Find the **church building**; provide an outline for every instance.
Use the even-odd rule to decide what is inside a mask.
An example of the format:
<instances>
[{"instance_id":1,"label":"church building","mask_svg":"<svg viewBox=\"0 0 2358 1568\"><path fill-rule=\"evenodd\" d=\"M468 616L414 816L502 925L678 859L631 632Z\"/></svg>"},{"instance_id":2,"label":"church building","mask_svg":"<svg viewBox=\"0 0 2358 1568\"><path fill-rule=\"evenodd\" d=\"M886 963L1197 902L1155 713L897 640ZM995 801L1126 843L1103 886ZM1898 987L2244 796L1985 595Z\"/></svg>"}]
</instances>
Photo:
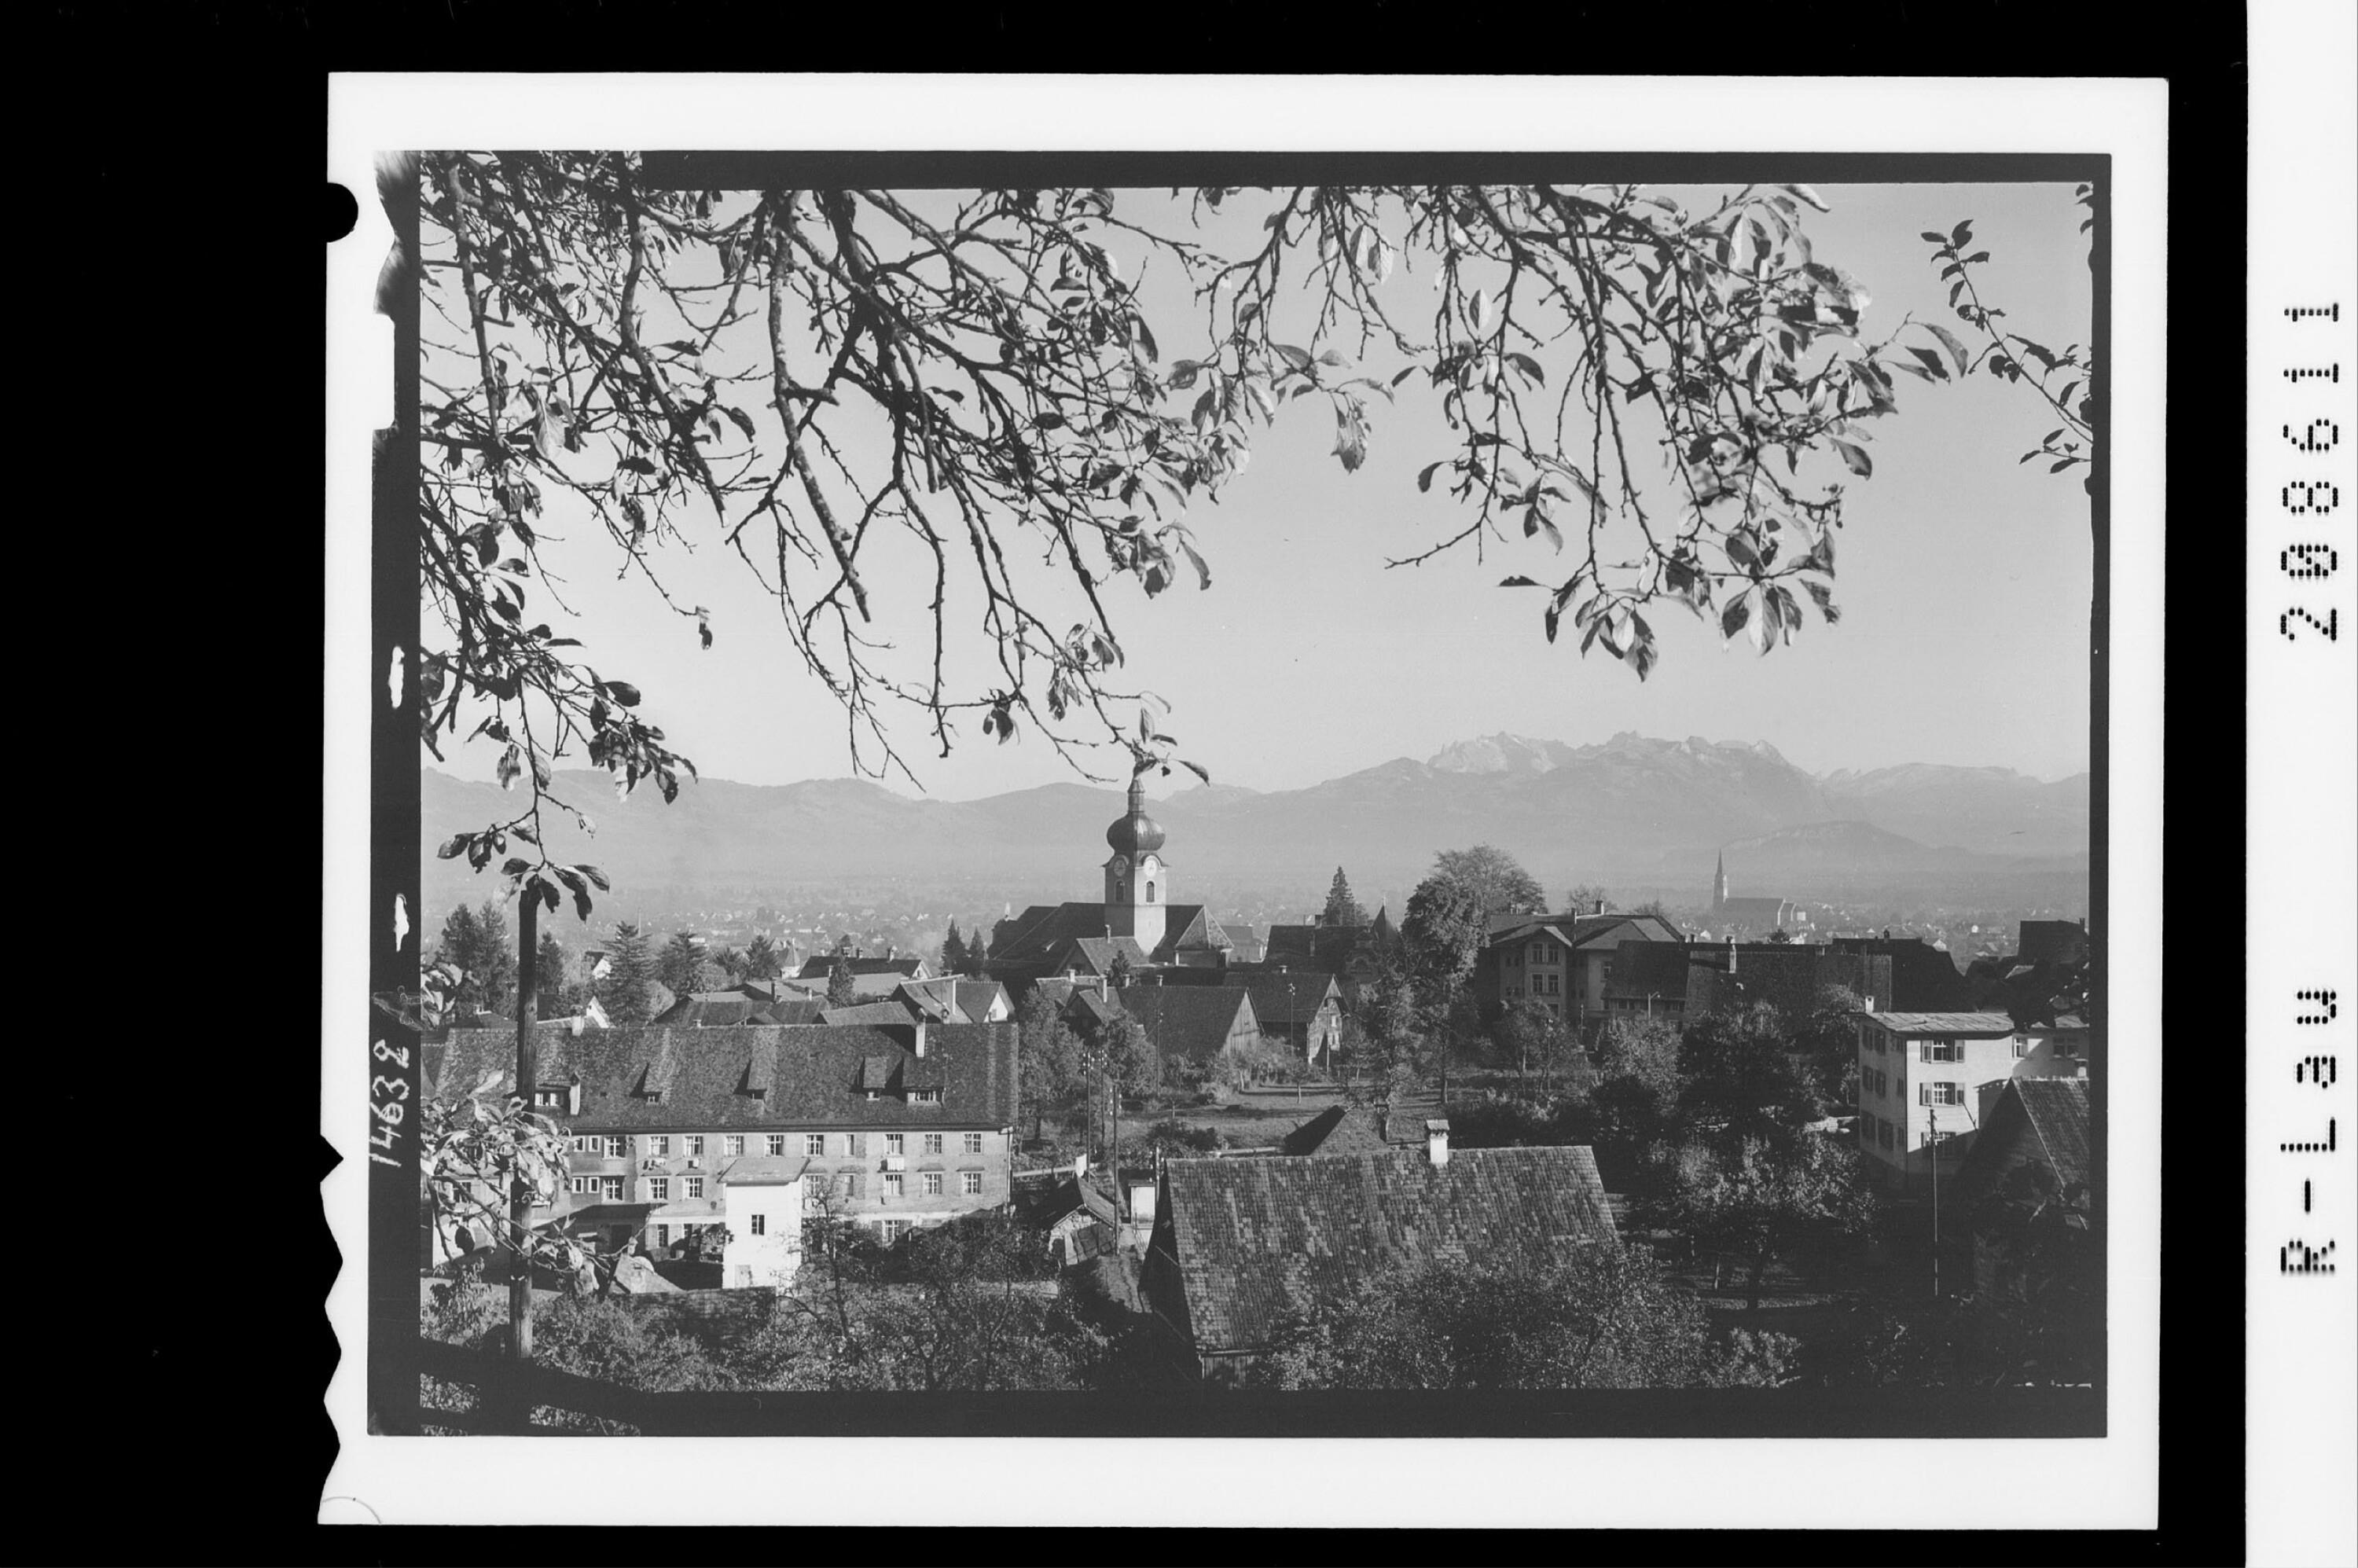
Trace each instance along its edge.
<instances>
[{"instance_id":1,"label":"church building","mask_svg":"<svg viewBox=\"0 0 2358 1568\"><path fill-rule=\"evenodd\" d=\"M1033 906L994 926L985 968L991 978L1009 983L1066 973L1104 975L1119 953L1134 970L1159 968L1224 968L1233 946L1222 926L1209 919L1204 906L1173 902L1171 868L1162 856L1166 832L1146 813L1142 779L1134 778L1130 785L1126 813L1105 830L1111 853L1102 867L1102 900Z\"/></svg>"},{"instance_id":2,"label":"church building","mask_svg":"<svg viewBox=\"0 0 2358 1568\"><path fill-rule=\"evenodd\" d=\"M1718 858L1711 910L1714 933L1724 935L1730 929L1753 929L1764 934L1778 929L1789 930L1807 922L1807 917L1790 900L1767 897L1731 897L1723 851Z\"/></svg>"}]
</instances>

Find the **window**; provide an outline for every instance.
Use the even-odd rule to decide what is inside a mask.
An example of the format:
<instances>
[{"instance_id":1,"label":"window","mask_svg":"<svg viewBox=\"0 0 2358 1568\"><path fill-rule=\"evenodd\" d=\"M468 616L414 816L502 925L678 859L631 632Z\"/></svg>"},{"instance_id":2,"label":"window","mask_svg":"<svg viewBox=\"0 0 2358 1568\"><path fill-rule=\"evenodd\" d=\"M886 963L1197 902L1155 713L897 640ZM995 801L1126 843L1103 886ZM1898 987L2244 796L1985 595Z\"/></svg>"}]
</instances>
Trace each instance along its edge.
<instances>
[{"instance_id":1,"label":"window","mask_svg":"<svg viewBox=\"0 0 2358 1568\"><path fill-rule=\"evenodd\" d=\"M1955 1063L1963 1061L1963 1048L1959 1041L1920 1041L1920 1060L1926 1062Z\"/></svg>"},{"instance_id":2,"label":"window","mask_svg":"<svg viewBox=\"0 0 2358 1568\"><path fill-rule=\"evenodd\" d=\"M1147 903L1152 903L1157 901L1157 891L1154 883L1150 881L1146 885Z\"/></svg>"},{"instance_id":3,"label":"window","mask_svg":"<svg viewBox=\"0 0 2358 1568\"><path fill-rule=\"evenodd\" d=\"M685 1141L687 1156L699 1158L704 1155L706 1141L704 1135L688 1135Z\"/></svg>"},{"instance_id":4,"label":"window","mask_svg":"<svg viewBox=\"0 0 2358 1568\"><path fill-rule=\"evenodd\" d=\"M826 1151L826 1136L822 1133L806 1134L806 1155L814 1158L824 1157Z\"/></svg>"},{"instance_id":5,"label":"window","mask_svg":"<svg viewBox=\"0 0 2358 1568\"><path fill-rule=\"evenodd\" d=\"M899 1173L886 1173L883 1178L884 1183L883 1195L888 1199L900 1197L904 1194L904 1176Z\"/></svg>"},{"instance_id":6,"label":"window","mask_svg":"<svg viewBox=\"0 0 2358 1568\"><path fill-rule=\"evenodd\" d=\"M969 1171L961 1173L961 1193L969 1196L979 1195L983 1189L983 1173Z\"/></svg>"},{"instance_id":7,"label":"window","mask_svg":"<svg viewBox=\"0 0 2358 1568\"><path fill-rule=\"evenodd\" d=\"M574 1176L569 1178L568 1189L571 1193L579 1195L588 1195L596 1193L599 1189L598 1178L589 1176Z\"/></svg>"},{"instance_id":8,"label":"window","mask_svg":"<svg viewBox=\"0 0 2358 1568\"><path fill-rule=\"evenodd\" d=\"M605 1138L605 1155L610 1158L625 1158L628 1154L628 1137L618 1135L610 1135Z\"/></svg>"},{"instance_id":9,"label":"window","mask_svg":"<svg viewBox=\"0 0 2358 1568\"><path fill-rule=\"evenodd\" d=\"M783 1156L785 1152L785 1134L768 1134L765 1139L766 1153L772 1156Z\"/></svg>"},{"instance_id":10,"label":"window","mask_svg":"<svg viewBox=\"0 0 2358 1568\"><path fill-rule=\"evenodd\" d=\"M1891 1150L1895 1144L1895 1130L1892 1123L1877 1119L1877 1137L1880 1147L1886 1150Z\"/></svg>"},{"instance_id":11,"label":"window","mask_svg":"<svg viewBox=\"0 0 2358 1568\"><path fill-rule=\"evenodd\" d=\"M625 1178L617 1175L600 1178L601 1197L609 1201L621 1201L624 1195Z\"/></svg>"},{"instance_id":12,"label":"window","mask_svg":"<svg viewBox=\"0 0 2358 1568\"><path fill-rule=\"evenodd\" d=\"M937 1172L925 1173L922 1179L922 1187L923 1196L938 1196L944 1194L944 1178L942 1173Z\"/></svg>"},{"instance_id":13,"label":"window","mask_svg":"<svg viewBox=\"0 0 2358 1568\"><path fill-rule=\"evenodd\" d=\"M925 1104L940 1104L942 1099L942 1091L937 1088L914 1090L910 1098L914 1103Z\"/></svg>"},{"instance_id":14,"label":"window","mask_svg":"<svg viewBox=\"0 0 2358 1568\"><path fill-rule=\"evenodd\" d=\"M749 1230L751 1235L759 1236L766 1234L766 1215L756 1213L749 1217Z\"/></svg>"},{"instance_id":15,"label":"window","mask_svg":"<svg viewBox=\"0 0 2358 1568\"><path fill-rule=\"evenodd\" d=\"M565 1096L563 1089L546 1087L536 1088L535 1098L536 1106L543 1108L552 1108L559 1107L563 1102Z\"/></svg>"},{"instance_id":16,"label":"window","mask_svg":"<svg viewBox=\"0 0 2358 1568\"><path fill-rule=\"evenodd\" d=\"M729 1156L741 1156L745 1151L745 1140L743 1135L723 1135L723 1153Z\"/></svg>"},{"instance_id":17,"label":"window","mask_svg":"<svg viewBox=\"0 0 2358 1568\"><path fill-rule=\"evenodd\" d=\"M922 1152L927 1155L941 1155L944 1152L944 1137L940 1132L924 1134L922 1140Z\"/></svg>"},{"instance_id":18,"label":"window","mask_svg":"<svg viewBox=\"0 0 2358 1568\"><path fill-rule=\"evenodd\" d=\"M885 1145L885 1155L890 1156L898 1156L904 1153L905 1138L903 1133L886 1133L884 1140Z\"/></svg>"},{"instance_id":19,"label":"window","mask_svg":"<svg viewBox=\"0 0 2358 1568\"><path fill-rule=\"evenodd\" d=\"M2015 1059L2021 1059L2028 1055L2032 1048L2032 1042L2029 1036L2018 1033L2013 1037L2013 1055Z\"/></svg>"},{"instance_id":20,"label":"window","mask_svg":"<svg viewBox=\"0 0 2358 1568\"><path fill-rule=\"evenodd\" d=\"M983 1134L979 1131L970 1131L963 1134L963 1147L966 1153L978 1155L983 1152Z\"/></svg>"},{"instance_id":21,"label":"window","mask_svg":"<svg viewBox=\"0 0 2358 1568\"><path fill-rule=\"evenodd\" d=\"M2056 1038L2053 1044L2053 1051L2058 1057L2068 1058L2077 1058L2081 1054L2081 1045L2079 1040L2071 1036L2062 1035Z\"/></svg>"},{"instance_id":22,"label":"window","mask_svg":"<svg viewBox=\"0 0 2358 1568\"><path fill-rule=\"evenodd\" d=\"M1951 1082L1934 1082L1920 1085L1919 1105L1927 1106L1961 1106L1963 1102L1963 1090L1962 1085Z\"/></svg>"},{"instance_id":23,"label":"window","mask_svg":"<svg viewBox=\"0 0 2358 1568\"><path fill-rule=\"evenodd\" d=\"M671 1151L670 1147L671 1141L668 1135L650 1135L646 1140L647 1153L652 1158L669 1158Z\"/></svg>"},{"instance_id":24,"label":"window","mask_svg":"<svg viewBox=\"0 0 2358 1568\"><path fill-rule=\"evenodd\" d=\"M862 1186L860 1173L856 1172L838 1173L839 1190L844 1196L856 1199L861 1195Z\"/></svg>"},{"instance_id":25,"label":"window","mask_svg":"<svg viewBox=\"0 0 2358 1568\"><path fill-rule=\"evenodd\" d=\"M882 1247L890 1248L894 1246L910 1227L906 1221L887 1219L880 1224L880 1237Z\"/></svg>"},{"instance_id":26,"label":"window","mask_svg":"<svg viewBox=\"0 0 2358 1568\"><path fill-rule=\"evenodd\" d=\"M667 1247L670 1243L670 1236L671 1227L666 1223L660 1223L655 1226L655 1245L659 1248Z\"/></svg>"},{"instance_id":27,"label":"window","mask_svg":"<svg viewBox=\"0 0 2358 1568\"><path fill-rule=\"evenodd\" d=\"M648 1179L649 1201L655 1203L665 1203L669 1201L669 1177L658 1176Z\"/></svg>"},{"instance_id":28,"label":"window","mask_svg":"<svg viewBox=\"0 0 2358 1568\"><path fill-rule=\"evenodd\" d=\"M702 1199L705 1195L705 1179L700 1175L690 1175L685 1178L686 1186L685 1196L690 1199Z\"/></svg>"}]
</instances>

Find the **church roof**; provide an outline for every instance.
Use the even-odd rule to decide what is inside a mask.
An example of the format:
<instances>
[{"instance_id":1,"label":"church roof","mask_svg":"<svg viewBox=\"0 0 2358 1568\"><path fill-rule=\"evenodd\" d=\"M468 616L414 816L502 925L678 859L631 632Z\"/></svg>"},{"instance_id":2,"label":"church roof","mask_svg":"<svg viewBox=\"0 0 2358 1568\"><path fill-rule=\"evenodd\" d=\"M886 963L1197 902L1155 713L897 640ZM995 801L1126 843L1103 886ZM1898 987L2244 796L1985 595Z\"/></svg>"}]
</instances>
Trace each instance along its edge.
<instances>
[{"instance_id":1,"label":"church roof","mask_svg":"<svg viewBox=\"0 0 2358 1568\"><path fill-rule=\"evenodd\" d=\"M989 963L994 972L1049 968L1061 958L1063 945L1069 941L1105 942L1109 922L1106 907L1099 902L1073 902L1056 905L1033 905L1001 926L1008 933L991 947ZM1225 933L1215 938L1201 904L1165 904L1165 935L1147 958L1155 963L1169 962L1176 953L1225 947Z\"/></svg>"}]
</instances>

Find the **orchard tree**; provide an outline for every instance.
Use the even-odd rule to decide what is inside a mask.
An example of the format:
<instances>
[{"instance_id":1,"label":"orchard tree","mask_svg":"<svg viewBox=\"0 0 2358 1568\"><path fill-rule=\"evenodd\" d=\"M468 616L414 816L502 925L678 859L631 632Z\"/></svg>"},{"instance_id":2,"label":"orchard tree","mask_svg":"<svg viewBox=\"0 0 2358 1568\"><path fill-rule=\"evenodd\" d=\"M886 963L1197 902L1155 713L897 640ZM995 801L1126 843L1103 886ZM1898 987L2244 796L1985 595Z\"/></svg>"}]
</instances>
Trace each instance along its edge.
<instances>
[{"instance_id":1,"label":"orchard tree","mask_svg":"<svg viewBox=\"0 0 2358 1568\"><path fill-rule=\"evenodd\" d=\"M1856 1152L1846 1144L1812 1135L1781 1146L1758 1138L1745 1137L1730 1151L1697 1140L1679 1148L1670 1158L1667 1218L1671 1227L1699 1244L1733 1255L1746 1272L1747 1311L1758 1312L1766 1271L1801 1238L1813 1231L1859 1235L1872 1227L1876 1204L1859 1168Z\"/></svg>"},{"instance_id":2,"label":"orchard tree","mask_svg":"<svg viewBox=\"0 0 2358 1568\"><path fill-rule=\"evenodd\" d=\"M1680 1055L1685 1108L1693 1119L1724 1129L1727 1141L1752 1136L1790 1141L1823 1112L1818 1073L1804 1058L1790 1021L1774 1004L1763 1000L1735 1011L1707 1014L1686 1023Z\"/></svg>"},{"instance_id":3,"label":"orchard tree","mask_svg":"<svg viewBox=\"0 0 2358 1568\"><path fill-rule=\"evenodd\" d=\"M1898 407L1893 378L1948 342L1909 323L1865 336L1866 291L1804 233L1824 201L1804 185L1751 185L1691 202L1632 185L1336 186L1244 190L711 189L689 155L448 152L387 165L380 183L398 232L417 232L380 287L421 290L424 369L417 407L420 550L429 633L414 682L426 746L482 740L518 809L441 849L585 894L586 871L546 856L546 817L587 818L554 787L556 762L579 753L627 792L648 781L669 801L693 772L631 681L535 613L601 549L684 635L709 650L730 631L668 587L680 551L715 544L759 582L802 663L846 708L857 771L909 773L888 719L907 711L943 753L974 733L1001 742L1028 727L1069 758L1110 743L1137 773L1173 763L1152 710L1133 728L1121 623L1136 603L1213 566L1193 520L1244 468L1258 433L1307 400L1335 421L1334 458L1355 473L1401 399L1424 416L1419 489L1452 496L1460 518L1405 565L1455 547L1518 549L1551 641L1567 626L1643 676L1662 653L1646 612L1670 603L1768 653L1803 625L1805 595L1827 620L1847 481L1870 471L1866 426Z\"/></svg>"},{"instance_id":4,"label":"orchard tree","mask_svg":"<svg viewBox=\"0 0 2358 1568\"><path fill-rule=\"evenodd\" d=\"M1444 1011L1469 979L1487 932L1482 896L1476 888L1444 871L1425 879L1410 896L1401 931L1402 957L1409 978L1416 988L1419 1003L1433 1015Z\"/></svg>"},{"instance_id":5,"label":"orchard tree","mask_svg":"<svg viewBox=\"0 0 2358 1568\"><path fill-rule=\"evenodd\" d=\"M1436 856L1435 875L1459 883L1473 894L1482 914L1545 914L1547 911L1545 897L1536 879L1509 853L1487 843L1466 849L1444 851Z\"/></svg>"}]
</instances>

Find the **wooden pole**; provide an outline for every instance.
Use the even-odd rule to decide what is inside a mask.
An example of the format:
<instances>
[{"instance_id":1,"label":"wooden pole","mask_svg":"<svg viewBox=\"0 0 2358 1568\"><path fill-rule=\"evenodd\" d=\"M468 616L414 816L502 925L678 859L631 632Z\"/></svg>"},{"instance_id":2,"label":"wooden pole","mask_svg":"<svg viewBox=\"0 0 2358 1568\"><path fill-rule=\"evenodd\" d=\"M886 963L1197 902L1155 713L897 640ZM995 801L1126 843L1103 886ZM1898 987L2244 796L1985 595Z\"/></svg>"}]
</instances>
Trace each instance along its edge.
<instances>
[{"instance_id":1,"label":"wooden pole","mask_svg":"<svg viewBox=\"0 0 2358 1568\"><path fill-rule=\"evenodd\" d=\"M516 1090L527 1113L535 1105L537 1087L536 1018L537 917L541 900L536 887L527 887L519 905L518 931ZM529 1243L531 1227L532 1193L520 1162L511 1173L510 1219L514 1254L509 1288L509 1315L513 1357L520 1362L529 1359L532 1350Z\"/></svg>"},{"instance_id":2,"label":"wooden pole","mask_svg":"<svg viewBox=\"0 0 2358 1568\"><path fill-rule=\"evenodd\" d=\"M1938 1184L1939 1163L1937 1135L1937 1107L1928 1106L1928 1156L1931 1160L1932 1237L1931 1273L1933 1298L1936 1303L1940 1300L1940 1247Z\"/></svg>"}]
</instances>

